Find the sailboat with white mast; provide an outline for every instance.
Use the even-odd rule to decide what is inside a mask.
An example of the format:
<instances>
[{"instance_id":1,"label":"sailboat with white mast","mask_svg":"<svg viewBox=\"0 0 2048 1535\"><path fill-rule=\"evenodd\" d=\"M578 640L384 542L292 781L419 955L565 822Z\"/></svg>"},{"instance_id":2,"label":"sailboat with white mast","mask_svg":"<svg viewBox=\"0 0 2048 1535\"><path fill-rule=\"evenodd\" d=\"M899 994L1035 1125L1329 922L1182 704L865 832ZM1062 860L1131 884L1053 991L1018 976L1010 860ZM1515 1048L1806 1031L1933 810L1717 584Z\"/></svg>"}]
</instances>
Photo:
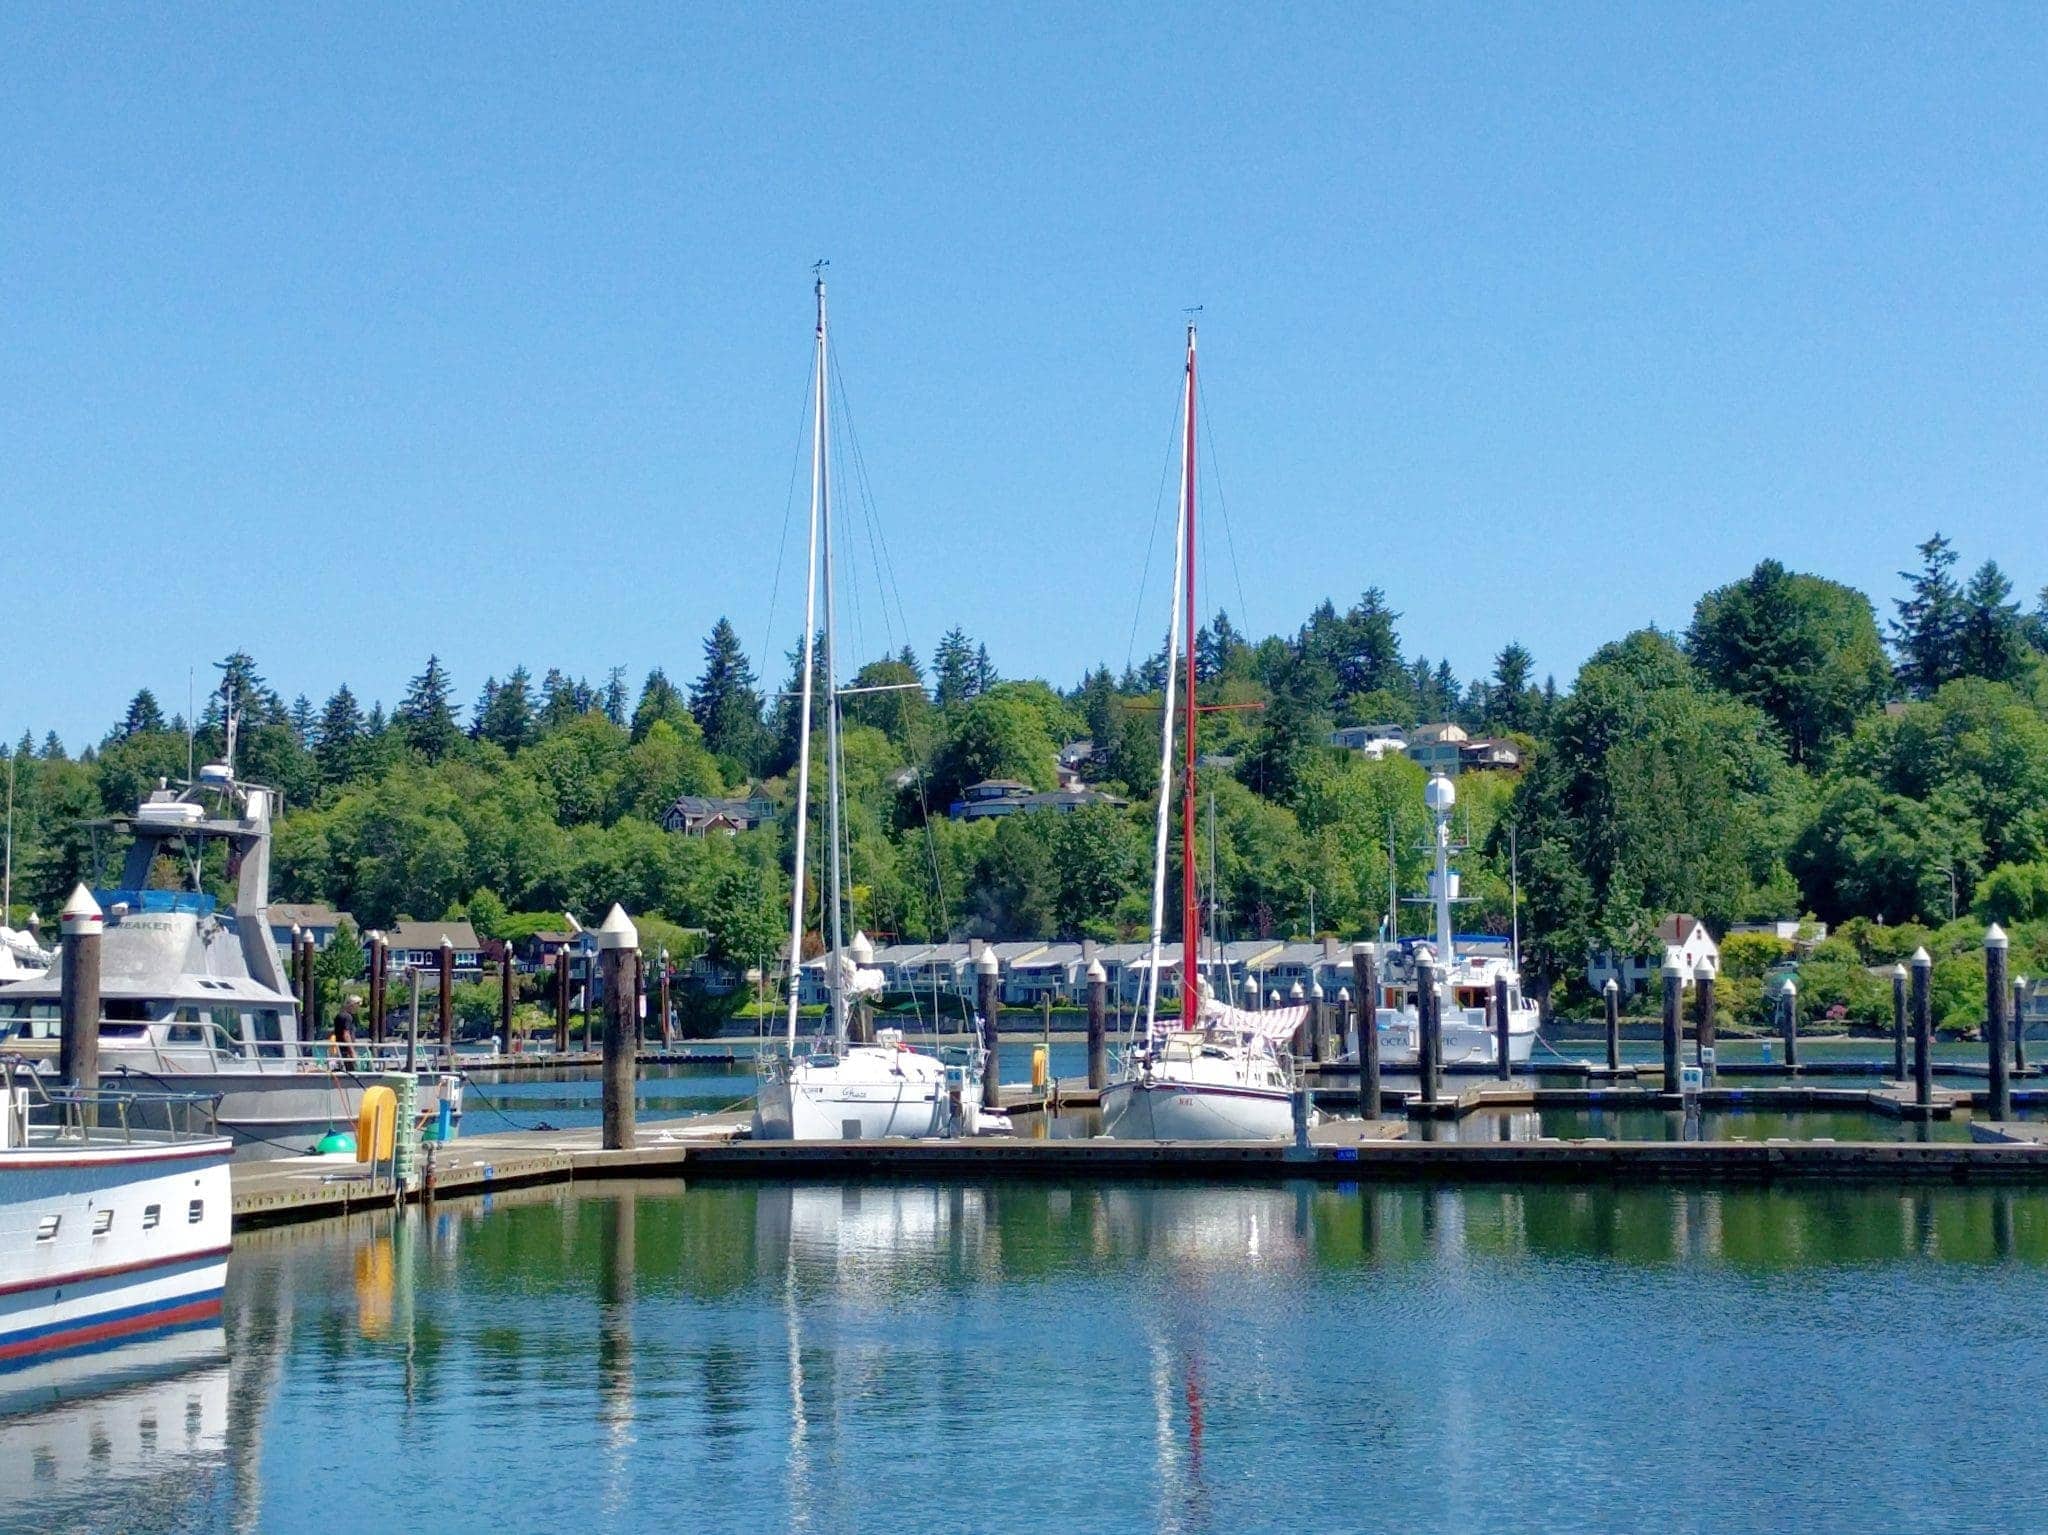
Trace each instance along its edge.
<instances>
[{"instance_id":1,"label":"sailboat with white mast","mask_svg":"<svg viewBox=\"0 0 2048 1535\"><path fill-rule=\"evenodd\" d=\"M835 603L829 419L829 342L822 262L815 281L816 314L811 497L798 739L797 777L785 1051L763 1051L752 1131L760 1139L855 1139L975 1134L977 1100L968 1085L979 1078L979 1059L954 1066L911 1048L898 1029L880 1029L871 1043L851 1039L850 1008L883 988L881 972L863 967L866 939L844 942L843 797L839 700L834 678L839 652ZM829 1033L799 1051L797 981L806 909L807 833L810 810L815 637L821 588L824 613L823 699L826 752L825 849L826 883L823 917Z\"/></svg>"},{"instance_id":2,"label":"sailboat with white mast","mask_svg":"<svg viewBox=\"0 0 2048 1535\"><path fill-rule=\"evenodd\" d=\"M1181 483L1172 606L1166 642L1166 686L1162 726L1160 788L1156 819L1150 952L1142 1026L1115 1080L1102 1093L1104 1133L1126 1139L1225 1140L1281 1138L1292 1131L1293 1070L1281 1049L1306 1019L1304 1006L1251 1012L1217 1001L1201 973L1200 905L1196 876L1196 728L1200 712L1196 695L1196 330L1188 324L1182 420ZM1158 1017L1166 893L1169 807L1173 795L1177 660L1184 660L1180 778L1181 850L1182 1015L1177 1028L1167 1029Z\"/></svg>"}]
</instances>

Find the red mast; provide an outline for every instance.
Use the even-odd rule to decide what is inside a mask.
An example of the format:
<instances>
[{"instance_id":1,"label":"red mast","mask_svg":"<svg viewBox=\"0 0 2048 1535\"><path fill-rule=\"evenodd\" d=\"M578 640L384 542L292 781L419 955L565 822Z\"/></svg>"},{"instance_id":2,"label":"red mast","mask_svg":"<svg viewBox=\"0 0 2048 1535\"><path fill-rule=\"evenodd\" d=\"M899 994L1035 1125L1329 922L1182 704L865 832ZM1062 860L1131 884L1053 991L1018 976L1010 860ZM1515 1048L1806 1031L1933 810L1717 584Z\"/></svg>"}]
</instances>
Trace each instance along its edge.
<instances>
[{"instance_id":1,"label":"red mast","mask_svg":"<svg viewBox=\"0 0 2048 1535\"><path fill-rule=\"evenodd\" d=\"M1190 321L1187 332L1185 437L1184 441L1185 621L1184 760L1182 794L1182 837L1183 1027L1193 1027L1199 1020L1197 984L1201 933L1196 875L1196 746L1198 711L1196 689L1195 509L1196 505L1196 350L1195 325Z\"/></svg>"}]
</instances>

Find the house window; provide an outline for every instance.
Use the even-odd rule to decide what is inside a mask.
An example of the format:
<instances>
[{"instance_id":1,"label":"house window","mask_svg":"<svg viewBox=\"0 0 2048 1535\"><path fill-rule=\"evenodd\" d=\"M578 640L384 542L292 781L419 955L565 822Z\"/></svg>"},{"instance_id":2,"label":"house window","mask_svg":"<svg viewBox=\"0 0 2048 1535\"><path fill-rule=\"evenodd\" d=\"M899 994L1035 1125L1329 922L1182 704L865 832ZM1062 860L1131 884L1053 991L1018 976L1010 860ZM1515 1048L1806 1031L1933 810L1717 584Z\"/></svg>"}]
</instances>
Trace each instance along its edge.
<instances>
[{"instance_id":1,"label":"house window","mask_svg":"<svg viewBox=\"0 0 2048 1535\"><path fill-rule=\"evenodd\" d=\"M204 1201L200 1199L195 1199L189 1202L188 1213L188 1224L198 1224L202 1222L204 1210Z\"/></svg>"},{"instance_id":2,"label":"house window","mask_svg":"<svg viewBox=\"0 0 2048 1535\"><path fill-rule=\"evenodd\" d=\"M155 1229L158 1225L160 1220L160 1206L156 1204L151 1204L145 1207L142 1222L143 1230Z\"/></svg>"},{"instance_id":3,"label":"house window","mask_svg":"<svg viewBox=\"0 0 2048 1535\"><path fill-rule=\"evenodd\" d=\"M61 1225L61 1215L46 1215L41 1218L37 1226L36 1241L40 1243L54 1240Z\"/></svg>"},{"instance_id":4,"label":"house window","mask_svg":"<svg viewBox=\"0 0 2048 1535\"><path fill-rule=\"evenodd\" d=\"M110 1231L113 1221L114 1212L111 1206L101 1208L96 1212L93 1231L94 1236L104 1236Z\"/></svg>"}]
</instances>

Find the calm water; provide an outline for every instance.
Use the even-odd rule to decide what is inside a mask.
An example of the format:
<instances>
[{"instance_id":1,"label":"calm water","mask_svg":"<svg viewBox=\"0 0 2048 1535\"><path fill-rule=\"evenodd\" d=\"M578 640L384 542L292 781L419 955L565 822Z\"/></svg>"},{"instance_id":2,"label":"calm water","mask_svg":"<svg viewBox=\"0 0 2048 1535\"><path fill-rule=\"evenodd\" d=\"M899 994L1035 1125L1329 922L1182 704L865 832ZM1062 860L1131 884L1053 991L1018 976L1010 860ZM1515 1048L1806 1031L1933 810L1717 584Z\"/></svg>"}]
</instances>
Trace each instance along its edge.
<instances>
[{"instance_id":1,"label":"calm water","mask_svg":"<svg viewBox=\"0 0 2048 1535\"><path fill-rule=\"evenodd\" d=\"M552 1529L903 1531L1055 1530L1834 1530L2039 1528L2048 1516L2048 1466L2035 1417L2048 1389L2048 1194L1940 1190L1272 1189L678 1186L670 1183L545 1192L249 1235L235 1246L222 1359L206 1353L114 1392L0 1419L0 1525L23 1529L501 1532Z\"/></svg>"}]
</instances>

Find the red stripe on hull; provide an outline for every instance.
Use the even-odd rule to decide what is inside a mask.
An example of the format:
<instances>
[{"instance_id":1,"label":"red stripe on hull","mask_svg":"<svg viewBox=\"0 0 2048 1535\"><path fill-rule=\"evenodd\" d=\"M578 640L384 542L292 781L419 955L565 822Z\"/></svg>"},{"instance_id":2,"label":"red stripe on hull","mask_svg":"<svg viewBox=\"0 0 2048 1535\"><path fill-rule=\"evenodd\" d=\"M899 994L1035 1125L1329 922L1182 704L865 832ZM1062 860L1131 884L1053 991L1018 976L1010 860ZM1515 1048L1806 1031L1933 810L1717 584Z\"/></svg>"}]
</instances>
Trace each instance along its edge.
<instances>
[{"instance_id":1,"label":"red stripe on hull","mask_svg":"<svg viewBox=\"0 0 2048 1535\"><path fill-rule=\"evenodd\" d=\"M166 1268L224 1258L231 1252L231 1245L211 1248L94 1269L43 1276L0 1286L0 1297L41 1289L71 1286L158 1268Z\"/></svg>"},{"instance_id":2,"label":"red stripe on hull","mask_svg":"<svg viewBox=\"0 0 2048 1535\"><path fill-rule=\"evenodd\" d=\"M0 1361L11 1361L46 1353L67 1352L125 1336L207 1321L218 1317L222 1309L222 1297L215 1295L203 1299L106 1322L89 1322L72 1329L0 1346Z\"/></svg>"}]
</instances>

